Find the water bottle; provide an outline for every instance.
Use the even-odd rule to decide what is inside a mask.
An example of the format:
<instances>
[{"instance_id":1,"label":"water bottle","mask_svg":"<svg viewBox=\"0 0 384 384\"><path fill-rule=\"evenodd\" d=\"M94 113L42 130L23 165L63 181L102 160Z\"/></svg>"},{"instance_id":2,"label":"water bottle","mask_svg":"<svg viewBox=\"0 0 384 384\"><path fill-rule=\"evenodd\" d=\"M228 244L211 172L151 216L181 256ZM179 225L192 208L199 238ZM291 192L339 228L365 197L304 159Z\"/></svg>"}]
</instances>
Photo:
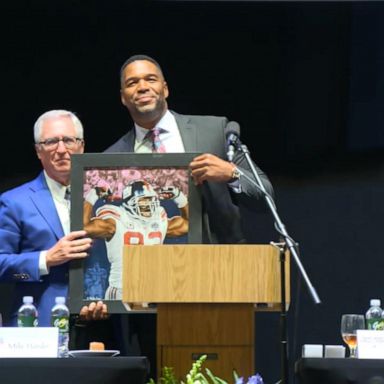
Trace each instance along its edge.
<instances>
[{"instance_id":1,"label":"water bottle","mask_svg":"<svg viewBox=\"0 0 384 384\"><path fill-rule=\"evenodd\" d=\"M366 328L370 330L383 330L384 328L384 319L382 318L383 314L383 311L381 307L381 303L380 299L371 299L370 302L370 307L366 313L365 315L366 321Z\"/></svg>"},{"instance_id":2,"label":"water bottle","mask_svg":"<svg viewBox=\"0 0 384 384\"><path fill-rule=\"evenodd\" d=\"M69 332L69 310L65 303L66 301L65 297L55 297L55 304L51 311L51 325L58 328L58 357L68 357Z\"/></svg>"},{"instance_id":3,"label":"water bottle","mask_svg":"<svg viewBox=\"0 0 384 384\"><path fill-rule=\"evenodd\" d=\"M36 308L33 303L33 297L31 296L24 296L23 299L23 303L19 309L18 311L17 320L18 327L37 327L38 325L38 313Z\"/></svg>"}]
</instances>

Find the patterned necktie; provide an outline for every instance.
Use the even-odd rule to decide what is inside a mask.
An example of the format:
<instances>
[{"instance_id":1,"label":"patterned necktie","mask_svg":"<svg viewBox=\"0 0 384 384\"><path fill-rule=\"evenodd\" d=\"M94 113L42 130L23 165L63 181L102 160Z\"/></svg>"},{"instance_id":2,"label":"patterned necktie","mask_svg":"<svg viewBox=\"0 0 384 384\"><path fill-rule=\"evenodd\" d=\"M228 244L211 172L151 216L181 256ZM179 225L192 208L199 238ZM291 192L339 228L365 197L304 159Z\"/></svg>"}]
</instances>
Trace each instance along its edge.
<instances>
[{"instance_id":1,"label":"patterned necktie","mask_svg":"<svg viewBox=\"0 0 384 384\"><path fill-rule=\"evenodd\" d=\"M70 186L69 186L67 187L66 188L64 198L68 206L69 211L70 209L70 201L71 193Z\"/></svg>"},{"instance_id":2,"label":"patterned necktie","mask_svg":"<svg viewBox=\"0 0 384 384\"><path fill-rule=\"evenodd\" d=\"M162 133L167 132L167 131L161 128L155 127L155 128L147 132L146 136L145 134L145 139L149 139L152 143L152 152L157 153L165 153L166 149L164 144L161 140L160 137L160 133Z\"/></svg>"}]
</instances>

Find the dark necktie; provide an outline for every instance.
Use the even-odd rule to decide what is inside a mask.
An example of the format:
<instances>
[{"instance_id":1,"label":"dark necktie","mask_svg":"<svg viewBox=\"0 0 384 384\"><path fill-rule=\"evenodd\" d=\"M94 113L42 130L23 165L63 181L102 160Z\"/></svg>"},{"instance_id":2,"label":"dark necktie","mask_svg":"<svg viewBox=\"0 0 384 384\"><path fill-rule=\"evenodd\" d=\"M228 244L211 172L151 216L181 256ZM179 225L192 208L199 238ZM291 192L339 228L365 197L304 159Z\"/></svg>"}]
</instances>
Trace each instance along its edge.
<instances>
[{"instance_id":1,"label":"dark necktie","mask_svg":"<svg viewBox=\"0 0 384 384\"><path fill-rule=\"evenodd\" d=\"M67 203L68 207L69 210L70 208L70 203L71 191L69 186L67 187L66 188L64 198Z\"/></svg>"},{"instance_id":2,"label":"dark necktie","mask_svg":"<svg viewBox=\"0 0 384 384\"><path fill-rule=\"evenodd\" d=\"M160 133L162 133L167 132L167 131L161 128L159 128L155 127L155 128L147 132L146 136L145 134L145 139L149 139L152 143L152 152L157 153L165 153L166 149L164 144L161 140L160 137Z\"/></svg>"}]
</instances>

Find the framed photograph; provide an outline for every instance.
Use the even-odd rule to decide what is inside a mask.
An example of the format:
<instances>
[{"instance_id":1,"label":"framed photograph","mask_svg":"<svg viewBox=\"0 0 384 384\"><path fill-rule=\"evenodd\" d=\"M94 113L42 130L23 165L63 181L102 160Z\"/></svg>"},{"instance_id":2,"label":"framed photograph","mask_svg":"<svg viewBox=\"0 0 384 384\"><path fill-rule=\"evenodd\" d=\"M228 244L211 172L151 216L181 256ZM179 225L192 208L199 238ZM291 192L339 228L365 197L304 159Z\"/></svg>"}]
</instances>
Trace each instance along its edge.
<instances>
[{"instance_id":1,"label":"framed photograph","mask_svg":"<svg viewBox=\"0 0 384 384\"><path fill-rule=\"evenodd\" d=\"M72 154L71 189L71 231L85 229L94 240L90 254L86 259L71 262L69 280L69 305L71 312L78 313L82 306L98 300L106 302L110 313L126 313L127 309L122 302L122 262L124 245L145 245L173 243L202 243L202 228L201 199L199 191L193 183L188 166L197 153L171 153L157 154L123 153Z\"/></svg>"}]
</instances>

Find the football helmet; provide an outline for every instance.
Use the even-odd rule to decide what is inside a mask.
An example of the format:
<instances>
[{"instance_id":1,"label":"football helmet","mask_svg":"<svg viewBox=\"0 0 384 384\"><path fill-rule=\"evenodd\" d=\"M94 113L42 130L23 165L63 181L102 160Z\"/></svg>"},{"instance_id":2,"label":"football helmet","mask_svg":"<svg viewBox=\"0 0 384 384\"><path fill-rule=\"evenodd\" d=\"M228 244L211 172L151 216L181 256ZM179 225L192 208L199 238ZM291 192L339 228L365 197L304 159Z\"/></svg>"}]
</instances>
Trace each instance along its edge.
<instances>
[{"instance_id":1,"label":"football helmet","mask_svg":"<svg viewBox=\"0 0 384 384\"><path fill-rule=\"evenodd\" d=\"M158 219L160 216L160 203L158 195L152 186L152 185L142 180L136 180L127 185L123 190L123 200L122 205L133 217L144 220L149 220Z\"/></svg>"}]
</instances>

